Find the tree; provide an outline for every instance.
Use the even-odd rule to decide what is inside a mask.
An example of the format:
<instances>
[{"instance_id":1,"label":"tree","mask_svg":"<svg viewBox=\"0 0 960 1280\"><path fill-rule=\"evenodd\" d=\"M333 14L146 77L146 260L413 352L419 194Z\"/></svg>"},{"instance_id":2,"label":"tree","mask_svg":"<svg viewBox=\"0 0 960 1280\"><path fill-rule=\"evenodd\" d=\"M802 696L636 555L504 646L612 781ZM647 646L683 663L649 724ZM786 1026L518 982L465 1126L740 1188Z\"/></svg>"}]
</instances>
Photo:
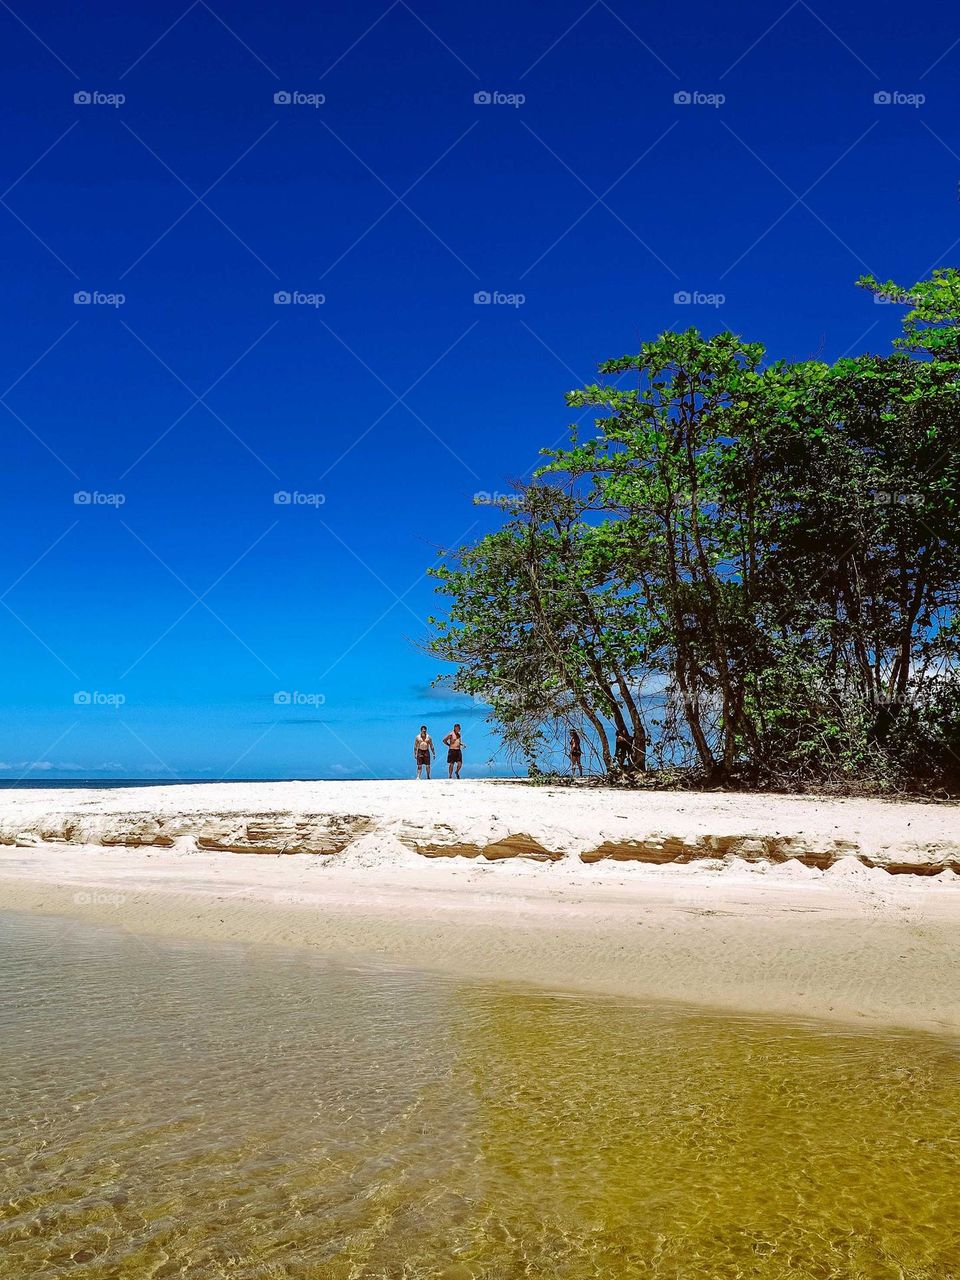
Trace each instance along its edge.
<instances>
[{"instance_id":1,"label":"tree","mask_svg":"<svg viewBox=\"0 0 960 1280\"><path fill-rule=\"evenodd\" d=\"M960 488L960 273L945 270L908 290L866 279L860 283L911 306L893 354L824 362L764 363L764 348L731 334L665 333L632 354L600 365L602 380L567 394L569 407L599 409L593 435L545 453L546 461L503 527L434 572L451 608L429 648L456 667L454 687L485 697L507 741L530 758L575 722L586 727L608 772L616 766L610 739L633 743L631 766L680 765L711 782L764 785L853 780L887 786L960 785L960 546L957 505Z\"/></svg>"},{"instance_id":2,"label":"tree","mask_svg":"<svg viewBox=\"0 0 960 1280\"><path fill-rule=\"evenodd\" d=\"M890 281L882 283L870 275L861 277L857 284L884 301L911 306L902 319L903 335L895 341L895 346L905 351L925 353L948 360L955 359L960 351L960 272L952 267L933 270L930 278L907 288Z\"/></svg>"},{"instance_id":3,"label":"tree","mask_svg":"<svg viewBox=\"0 0 960 1280\"><path fill-rule=\"evenodd\" d=\"M750 512L730 501L731 492L722 479L731 451L729 412L756 378L763 351L758 344L744 344L730 333L706 340L693 329L681 334L665 334L642 347L640 353L602 364L603 375L636 371L639 386L627 391L595 384L567 395L569 406L606 408L609 415L596 420L597 435L588 442L552 452L544 474L562 474L592 490L592 501L609 516L598 539L605 549L607 571L637 594L650 621L652 667L662 673L675 696L701 766L712 778L731 773L736 763L738 738L752 731L745 714L743 674L754 556Z\"/></svg>"},{"instance_id":4,"label":"tree","mask_svg":"<svg viewBox=\"0 0 960 1280\"><path fill-rule=\"evenodd\" d=\"M626 731L633 742L632 766L645 768L647 730L632 682L642 660L642 639L633 602L618 583L605 578L603 556L597 554L597 532L586 520L587 510L577 498L556 485L536 484L522 490L522 501L501 530L454 554L453 561L432 571L451 603L449 619L431 619L437 633L428 648L437 656L458 666L451 685L460 691L483 695L508 744L532 761L547 729L587 725L606 769L614 768L609 726Z\"/></svg>"}]
</instances>

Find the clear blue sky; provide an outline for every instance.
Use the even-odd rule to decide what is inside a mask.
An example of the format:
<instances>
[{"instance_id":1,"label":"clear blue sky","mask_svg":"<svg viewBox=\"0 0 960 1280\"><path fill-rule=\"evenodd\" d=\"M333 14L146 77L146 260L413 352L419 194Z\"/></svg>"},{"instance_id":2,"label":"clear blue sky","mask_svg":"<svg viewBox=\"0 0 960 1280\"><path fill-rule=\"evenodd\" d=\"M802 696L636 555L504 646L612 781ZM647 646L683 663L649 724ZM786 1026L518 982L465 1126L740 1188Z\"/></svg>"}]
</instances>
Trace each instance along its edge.
<instances>
[{"instance_id":1,"label":"clear blue sky","mask_svg":"<svg viewBox=\"0 0 960 1280\"><path fill-rule=\"evenodd\" d=\"M435 599L424 573L439 546L478 536L496 521L472 496L508 488L567 427L563 391L592 376L594 365L669 327L732 328L786 358L886 349L897 317L852 285L864 270L909 281L958 258L960 11L928 5L915 23L902 4L654 4L368 2L348 4L166 2L29 5L0 3L0 102L5 143L0 220L4 286L0 384L5 457L0 778L34 775L300 777L406 773L415 729L425 720L438 740L456 718L464 724L469 772L504 771L480 709L428 690L436 665L416 649ZM325 295L322 305L273 302L280 291ZM525 295L522 305L473 302L481 291ZM725 297L721 305L674 303L678 291ZM123 304L73 302L77 292L125 296ZM273 101L276 94L326 95L324 104ZM925 95L925 102L875 102L875 94ZM478 92L526 100L474 102ZM674 102L679 92L726 100ZM277 505L275 492L308 496Z\"/></svg>"}]
</instances>

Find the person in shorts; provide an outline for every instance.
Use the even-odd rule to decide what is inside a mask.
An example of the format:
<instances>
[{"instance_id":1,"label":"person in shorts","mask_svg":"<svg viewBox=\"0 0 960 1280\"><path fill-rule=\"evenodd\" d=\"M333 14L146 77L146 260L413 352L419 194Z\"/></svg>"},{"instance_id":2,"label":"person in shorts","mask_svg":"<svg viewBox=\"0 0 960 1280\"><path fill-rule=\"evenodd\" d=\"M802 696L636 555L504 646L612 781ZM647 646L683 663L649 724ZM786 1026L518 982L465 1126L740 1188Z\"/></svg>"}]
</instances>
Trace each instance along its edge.
<instances>
[{"instance_id":1,"label":"person in shorts","mask_svg":"<svg viewBox=\"0 0 960 1280\"><path fill-rule=\"evenodd\" d=\"M448 754L447 758L449 778L460 778L462 763L462 754L465 744L462 739L460 724L455 724L452 731L443 737L443 742L448 748Z\"/></svg>"},{"instance_id":2,"label":"person in shorts","mask_svg":"<svg viewBox=\"0 0 960 1280\"><path fill-rule=\"evenodd\" d=\"M429 780L431 775L431 756L435 757L435 750L433 742L427 731L427 726L422 725L419 734L415 739L414 748L414 756L416 764L416 778L420 779L422 769L426 770L426 779Z\"/></svg>"}]
</instances>

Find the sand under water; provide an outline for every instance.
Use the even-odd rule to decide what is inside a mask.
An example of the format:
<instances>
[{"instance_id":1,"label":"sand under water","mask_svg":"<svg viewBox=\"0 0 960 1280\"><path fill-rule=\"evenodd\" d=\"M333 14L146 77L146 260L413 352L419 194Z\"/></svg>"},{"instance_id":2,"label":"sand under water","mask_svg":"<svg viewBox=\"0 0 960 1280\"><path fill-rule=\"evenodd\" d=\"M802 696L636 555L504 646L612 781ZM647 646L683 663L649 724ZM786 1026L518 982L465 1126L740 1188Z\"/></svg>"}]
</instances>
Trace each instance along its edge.
<instances>
[{"instance_id":1,"label":"sand under water","mask_svg":"<svg viewBox=\"0 0 960 1280\"><path fill-rule=\"evenodd\" d=\"M956 1187L960 1184L960 832L956 807L769 797L660 795L499 785L408 782L226 785L99 791L6 791L0 797L0 1280L76 1276L86 1280L441 1280L618 1277L683 1280L960 1280Z\"/></svg>"},{"instance_id":2,"label":"sand under water","mask_svg":"<svg viewBox=\"0 0 960 1280\"><path fill-rule=\"evenodd\" d=\"M960 1275L956 1190L960 1171L960 1043L947 1037L727 1014L464 979L393 966L331 962L302 949L161 939L56 916L0 914L0 1153L0 1278L247 1280L510 1280L533 1277L699 1280L950 1280Z\"/></svg>"}]
</instances>

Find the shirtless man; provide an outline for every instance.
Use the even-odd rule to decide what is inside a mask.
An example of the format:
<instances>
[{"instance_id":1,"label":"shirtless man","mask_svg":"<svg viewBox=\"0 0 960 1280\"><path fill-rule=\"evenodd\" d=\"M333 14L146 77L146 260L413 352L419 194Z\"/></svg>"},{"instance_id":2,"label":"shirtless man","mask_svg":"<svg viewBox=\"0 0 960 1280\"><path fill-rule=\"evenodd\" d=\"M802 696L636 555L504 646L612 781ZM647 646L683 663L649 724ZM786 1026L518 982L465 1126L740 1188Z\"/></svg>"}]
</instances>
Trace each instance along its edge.
<instances>
[{"instance_id":1,"label":"shirtless man","mask_svg":"<svg viewBox=\"0 0 960 1280\"><path fill-rule=\"evenodd\" d=\"M448 777L459 779L462 766L462 752L465 746L461 736L461 728L460 724L455 724L452 731L445 736L442 741L448 748Z\"/></svg>"},{"instance_id":2,"label":"shirtless man","mask_svg":"<svg viewBox=\"0 0 960 1280\"><path fill-rule=\"evenodd\" d=\"M435 750L433 742L427 731L427 726L422 725L419 734L415 739L414 748L414 756L417 768L416 777L420 780L422 768L426 770L426 779L429 780L431 776L431 756L435 757Z\"/></svg>"}]
</instances>

